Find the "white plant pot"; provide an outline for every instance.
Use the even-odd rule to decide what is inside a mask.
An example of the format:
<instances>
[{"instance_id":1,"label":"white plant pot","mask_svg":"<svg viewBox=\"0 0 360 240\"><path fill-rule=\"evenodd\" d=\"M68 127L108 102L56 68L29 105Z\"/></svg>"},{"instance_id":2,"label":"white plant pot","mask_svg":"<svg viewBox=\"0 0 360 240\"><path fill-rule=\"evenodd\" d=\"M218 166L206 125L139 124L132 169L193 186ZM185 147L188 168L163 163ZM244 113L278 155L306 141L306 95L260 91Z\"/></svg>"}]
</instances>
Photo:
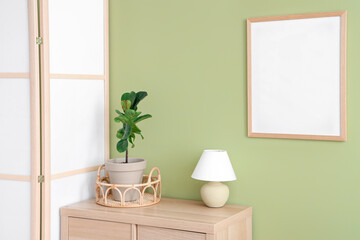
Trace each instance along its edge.
<instances>
[{"instance_id":1,"label":"white plant pot","mask_svg":"<svg viewBox=\"0 0 360 240\"><path fill-rule=\"evenodd\" d=\"M109 175L109 179L111 184L121 184L125 185L138 184L142 183L143 176L143 172L146 167L146 163L147 163L145 159L135 158L129 158L126 164L124 158L117 158L115 159L110 159L105 162L105 167ZM125 201L134 201L138 200L140 196L137 190L133 189L126 192ZM115 201L121 201L121 197L117 190L111 190ZM119 188L123 196L126 188Z\"/></svg>"}]
</instances>

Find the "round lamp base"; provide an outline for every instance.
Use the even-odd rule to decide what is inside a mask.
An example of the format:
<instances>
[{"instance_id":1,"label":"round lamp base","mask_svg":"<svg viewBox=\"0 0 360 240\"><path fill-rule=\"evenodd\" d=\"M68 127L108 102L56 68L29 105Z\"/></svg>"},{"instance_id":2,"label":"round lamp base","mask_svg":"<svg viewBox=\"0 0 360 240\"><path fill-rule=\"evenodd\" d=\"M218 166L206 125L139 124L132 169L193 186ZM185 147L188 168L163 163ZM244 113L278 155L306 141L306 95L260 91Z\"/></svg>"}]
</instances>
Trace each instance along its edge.
<instances>
[{"instance_id":1,"label":"round lamp base","mask_svg":"<svg viewBox=\"0 0 360 240\"><path fill-rule=\"evenodd\" d=\"M218 182L208 182L202 186L200 193L201 193L201 197L204 203L209 207L218 208L224 206L228 199L229 195L229 190L228 186L222 183Z\"/></svg>"}]
</instances>

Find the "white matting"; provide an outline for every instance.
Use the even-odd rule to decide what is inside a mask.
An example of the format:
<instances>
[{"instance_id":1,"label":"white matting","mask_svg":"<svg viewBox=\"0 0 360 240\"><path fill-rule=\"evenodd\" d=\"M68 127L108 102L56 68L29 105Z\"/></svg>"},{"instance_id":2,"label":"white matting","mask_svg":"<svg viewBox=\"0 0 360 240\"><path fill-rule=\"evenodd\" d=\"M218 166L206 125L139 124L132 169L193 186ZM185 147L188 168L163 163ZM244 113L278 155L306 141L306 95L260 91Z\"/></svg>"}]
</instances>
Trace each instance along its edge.
<instances>
[{"instance_id":1,"label":"white matting","mask_svg":"<svg viewBox=\"0 0 360 240\"><path fill-rule=\"evenodd\" d=\"M251 23L252 85L252 132L259 133L298 134L340 136L340 17L325 17L318 18Z\"/></svg>"}]
</instances>

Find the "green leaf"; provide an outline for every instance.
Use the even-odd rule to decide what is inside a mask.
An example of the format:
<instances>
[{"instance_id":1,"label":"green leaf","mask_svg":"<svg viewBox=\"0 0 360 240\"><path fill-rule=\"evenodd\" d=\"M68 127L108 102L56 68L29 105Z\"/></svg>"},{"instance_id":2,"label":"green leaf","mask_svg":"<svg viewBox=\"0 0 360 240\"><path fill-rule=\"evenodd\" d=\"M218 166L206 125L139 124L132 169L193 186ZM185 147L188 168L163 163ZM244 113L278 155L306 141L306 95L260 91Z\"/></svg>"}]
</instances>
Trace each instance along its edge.
<instances>
[{"instance_id":1,"label":"green leaf","mask_svg":"<svg viewBox=\"0 0 360 240\"><path fill-rule=\"evenodd\" d=\"M135 112L134 118L136 118L143 112Z\"/></svg>"},{"instance_id":2,"label":"green leaf","mask_svg":"<svg viewBox=\"0 0 360 240\"><path fill-rule=\"evenodd\" d=\"M130 92L128 101L129 99L133 105L134 101L135 103L136 95L136 94L133 90L132 92Z\"/></svg>"},{"instance_id":3,"label":"green leaf","mask_svg":"<svg viewBox=\"0 0 360 240\"><path fill-rule=\"evenodd\" d=\"M132 109L128 109L125 111L125 115L131 119L132 118L136 115L136 111Z\"/></svg>"},{"instance_id":4,"label":"green leaf","mask_svg":"<svg viewBox=\"0 0 360 240\"><path fill-rule=\"evenodd\" d=\"M122 123L123 122L125 124L130 120L127 116L121 113L118 117Z\"/></svg>"},{"instance_id":5,"label":"green leaf","mask_svg":"<svg viewBox=\"0 0 360 240\"><path fill-rule=\"evenodd\" d=\"M131 107L131 109L137 110L137 107L138 103L148 95L147 92L143 91L140 91L136 93L136 97L134 102L133 103Z\"/></svg>"},{"instance_id":6,"label":"green leaf","mask_svg":"<svg viewBox=\"0 0 360 240\"><path fill-rule=\"evenodd\" d=\"M124 93L121 98L121 101L128 100L130 100L130 93Z\"/></svg>"},{"instance_id":7,"label":"green leaf","mask_svg":"<svg viewBox=\"0 0 360 240\"><path fill-rule=\"evenodd\" d=\"M125 113L126 111L126 110L130 109L131 105L131 101L129 100L125 100L121 101L122 108Z\"/></svg>"},{"instance_id":8,"label":"green leaf","mask_svg":"<svg viewBox=\"0 0 360 240\"><path fill-rule=\"evenodd\" d=\"M125 115L121 113L120 114L119 116L114 118L114 121L117 122L123 122L121 123L125 124L130 120L129 117L128 117Z\"/></svg>"},{"instance_id":9,"label":"green leaf","mask_svg":"<svg viewBox=\"0 0 360 240\"><path fill-rule=\"evenodd\" d=\"M135 133L140 134L141 132L141 130L134 124L133 123L131 127L133 128L131 129L133 133Z\"/></svg>"},{"instance_id":10,"label":"green leaf","mask_svg":"<svg viewBox=\"0 0 360 240\"><path fill-rule=\"evenodd\" d=\"M128 121L133 121L131 120L136 119L139 114L139 113L134 110L130 109L129 109L125 111L125 116L130 120Z\"/></svg>"},{"instance_id":11,"label":"green leaf","mask_svg":"<svg viewBox=\"0 0 360 240\"><path fill-rule=\"evenodd\" d=\"M145 115L140 116L133 121L135 123L137 123L144 120L153 117L149 114L145 114Z\"/></svg>"},{"instance_id":12,"label":"green leaf","mask_svg":"<svg viewBox=\"0 0 360 240\"><path fill-rule=\"evenodd\" d=\"M116 136L117 138L122 139L122 138L124 134L124 130L125 130L123 127L121 130L120 128L117 132Z\"/></svg>"},{"instance_id":13,"label":"green leaf","mask_svg":"<svg viewBox=\"0 0 360 240\"><path fill-rule=\"evenodd\" d=\"M121 122L121 121L119 117L115 117L114 120L116 122Z\"/></svg>"},{"instance_id":14,"label":"green leaf","mask_svg":"<svg viewBox=\"0 0 360 240\"><path fill-rule=\"evenodd\" d=\"M123 114L118 110L116 110L114 111L120 115Z\"/></svg>"},{"instance_id":15,"label":"green leaf","mask_svg":"<svg viewBox=\"0 0 360 240\"><path fill-rule=\"evenodd\" d=\"M121 153L126 151L128 148L128 141L127 139L124 139L120 140L117 144L117 151Z\"/></svg>"},{"instance_id":16,"label":"green leaf","mask_svg":"<svg viewBox=\"0 0 360 240\"><path fill-rule=\"evenodd\" d=\"M130 143L132 144L132 148L134 148L136 146L134 145L132 136L129 137L129 139L128 139ZM134 140L135 140L135 137L134 137ZM134 135L135 136L135 135Z\"/></svg>"},{"instance_id":17,"label":"green leaf","mask_svg":"<svg viewBox=\"0 0 360 240\"><path fill-rule=\"evenodd\" d=\"M128 123L125 125L124 134L122 137L122 141L124 139L130 138L129 137L131 133L132 128L130 124Z\"/></svg>"}]
</instances>

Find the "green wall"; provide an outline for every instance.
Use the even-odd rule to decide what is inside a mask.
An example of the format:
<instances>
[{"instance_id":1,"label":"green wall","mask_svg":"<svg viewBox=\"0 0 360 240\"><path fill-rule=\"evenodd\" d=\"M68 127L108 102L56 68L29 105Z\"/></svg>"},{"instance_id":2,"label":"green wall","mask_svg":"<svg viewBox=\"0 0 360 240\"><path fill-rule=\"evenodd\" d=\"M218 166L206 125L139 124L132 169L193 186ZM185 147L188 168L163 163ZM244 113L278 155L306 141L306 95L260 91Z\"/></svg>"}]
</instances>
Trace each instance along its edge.
<instances>
[{"instance_id":1,"label":"green wall","mask_svg":"<svg viewBox=\"0 0 360 240\"><path fill-rule=\"evenodd\" d=\"M163 180L163 196L190 199L200 199L199 190L203 182L193 180L190 176L203 150L214 148L227 149L239 180L228 183L230 190L229 203L253 206L254 214L254 240L360 240L360 152L360 127L359 123L360 89L360 71L358 66L360 51L360 0L164 0L110 0L110 98L111 120L115 115L114 109L120 108L120 97L123 92L145 90L150 94L139 107L144 113L152 113L153 118L139 124L146 140L137 139L136 148L130 151L130 156L147 158L149 167L157 166L161 169ZM348 96L348 142L247 138L246 85L246 18L289 14L333 11L348 10L348 63L347 68ZM115 150L115 132L121 126L111 122L111 157L121 156Z\"/></svg>"}]
</instances>

